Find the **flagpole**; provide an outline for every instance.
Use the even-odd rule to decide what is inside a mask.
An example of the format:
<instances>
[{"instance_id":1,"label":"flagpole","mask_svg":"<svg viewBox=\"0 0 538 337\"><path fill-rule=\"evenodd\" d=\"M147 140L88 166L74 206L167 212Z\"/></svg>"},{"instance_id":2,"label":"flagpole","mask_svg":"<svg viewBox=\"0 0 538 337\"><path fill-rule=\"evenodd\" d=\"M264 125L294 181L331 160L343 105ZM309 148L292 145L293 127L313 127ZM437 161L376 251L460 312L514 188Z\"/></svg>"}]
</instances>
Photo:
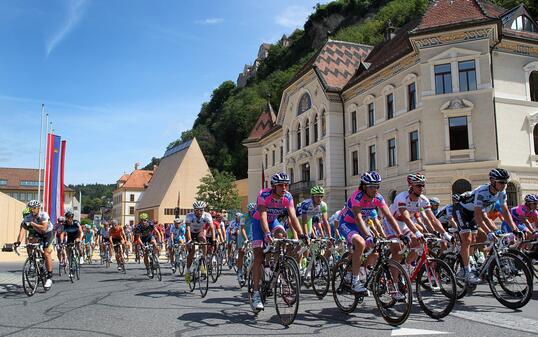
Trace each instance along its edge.
<instances>
[{"instance_id":1,"label":"flagpole","mask_svg":"<svg viewBox=\"0 0 538 337\"><path fill-rule=\"evenodd\" d=\"M79 194L79 222L81 221L82 207L82 193L80 189Z\"/></svg>"},{"instance_id":2,"label":"flagpole","mask_svg":"<svg viewBox=\"0 0 538 337\"><path fill-rule=\"evenodd\" d=\"M39 144L39 154L38 163L39 161L38 168L38 193L37 200L41 202L42 202L41 193L42 172L42 149L43 137L44 117L44 104L42 104L41 115L40 139Z\"/></svg>"}]
</instances>

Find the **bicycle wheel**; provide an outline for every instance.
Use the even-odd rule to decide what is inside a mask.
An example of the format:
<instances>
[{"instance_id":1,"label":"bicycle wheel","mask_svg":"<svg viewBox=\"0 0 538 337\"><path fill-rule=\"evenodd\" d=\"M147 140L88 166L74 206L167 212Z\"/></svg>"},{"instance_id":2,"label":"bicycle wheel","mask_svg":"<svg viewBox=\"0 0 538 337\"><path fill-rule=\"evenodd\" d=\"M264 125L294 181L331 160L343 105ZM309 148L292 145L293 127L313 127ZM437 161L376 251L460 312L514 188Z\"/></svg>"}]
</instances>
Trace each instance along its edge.
<instances>
[{"instance_id":1,"label":"bicycle wheel","mask_svg":"<svg viewBox=\"0 0 538 337\"><path fill-rule=\"evenodd\" d=\"M221 275L224 262L225 251L221 249L217 255L217 280L220 275Z\"/></svg>"},{"instance_id":2,"label":"bicycle wheel","mask_svg":"<svg viewBox=\"0 0 538 337\"><path fill-rule=\"evenodd\" d=\"M190 275L190 282L188 282L189 291L192 292L193 292L196 286L196 283L198 275L198 267L196 260L194 264L193 262L194 268L193 267L192 272Z\"/></svg>"},{"instance_id":3,"label":"bicycle wheel","mask_svg":"<svg viewBox=\"0 0 538 337\"><path fill-rule=\"evenodd\" d=\"M36 261L32 257L28 257L25 262L23 266L22 275L22 279L23 289L26 295L29 297L35 294L39 281L39 277L37 268L38 268Z\"/></svg>"},{"instance_id":4,"label":"bicycle wheel","mask_svg":"<svg viewBox=\"0 0 538 337\"><path fill-rule=\"evenodd\" d=\"M154 272L152 273L156 274L158 280L162 282L162 278L160 266L158 259L156 255L152 253L152 263Z\"/></svg>"},{"instance_id":5,"label":"bicycle wheel","mask_svg":"<svg viewBox=\"0 0 538 337\"><path fill-rule=\"evenodd\" d=\"M467 295L467 291L468 289L465 277L463 262L461 255L457 254L447 254L442 258L449 266L452 270L455 277L456 287L457 299L461 299Z\"/></svg>"},{"instance_id":6,"label":"bicycle wheel","mask_svg":"<svg viewBox=\"0 0 538 337\"><path fill-rule=\"evenodd\" d=\"M498 301L505 306L511 309L516 309L525 306L531 299L533 292L533 286L531 273L526 264L516 256L510 253L506 253L499 256L500 265L497 264L497 260L493 260L488 269L488 283L493 294ZM499 290L497 286L501 286Z\"/></svg>"},{"instance_id":7,"label":"bicycle wheel","mask_svg":"<svg viewBox=\"0 0 538 337\"><path fill-rule=\"evenodd\" d=\"M176 257L176 264L178 272L180 276L183 276L184 274L185 267L186 255L183 249L182 249L178 255ZM177 260L177 257L179 257L179 260Z\"/></svg>"},{"instance_id":8,"label":"bicycle wheel","mask_svg":"<svg viewBox=\"0 0 538 337\"><path fill-rule=\"evenodd\" d=\"M457 295L455 276L449 266L444 261L434 258L429 260L423 264L416 278L416 294L420 306L427 315L435 319L440 319L448 315L452 310L455 304Z\"/></svg>"},{"instance_id":9,"label":"bicycle wheel","mask_svg":"<svg viewBox=\"0 0 538 337\"><path fill-rule=\"evenodd\" d=\"M106 268L109 268L110 266L110 251L108 246L107 244L105 256L106 261L105 259L105 264Z\"/></svg>"},{"instance_id":10,"label":"bicycle wheel","mask_svg":"<svg viewBox=\"0 0 538 337\"><path fill-rule=\"evenodd\" d=\"M59 259L58 266L58 275L61 276L62 274L62 269L66 267L61 265L63 264L62 263L61 259Z\"/></svg>"},{"instance_id":11,"label":"bicycle wheel","mask_svg":"<svg viewBox=\"0 0 538 337\"><path fill-rule=\"evenodd\" d=\"M292 324L296 317L299 305L300 285L299 276L294 266L288 261L285 259L280 263L274 283L274 296L276 312L280 319L281 323L285 326Z\"/></svg>"},{"instance_id":12,"label":"bicycle wheel","mask_svg":"<svg viewBox=\"0 0 538 337\"><path fill-rule=\"evenodd\" d=\"M376 302L377 306L386 322L392 325L401 325L406 321L410 314L412 307L412 291L409 277L400 264L393 260L389 259L386 263L377 270L373 282L373 295Z\"/></svg>"},{"instance_id":13,"label":"bicycle wheel","mask_svg":"<svg viewBox=\"0 0 538 337\"><path fill-rule=\"evenodd\" d=\"M319 254L314 258L314 263L312 264L311 277L312 287L316 295L319 299L323 299L326 295L328 291L329 287L330 279L330 272L327 260L323 255Z\"/></svg>"},{"instance_id":14,"label":"bicycle wheel","mask_svg":"<svg viewBox=\"0 0 538 337\"><path fill-rule=\"evenodd\" d=\"M510 253L516 256L525 263L531 272L531 276L533 280L534 278L534 268L532 260L528 255L521 251L516 249L511 248L507 251Z\"/></svg>"},{"instance_id":15,"label":"bicycle wheel","mask_svg":"<svg viewBox=\"0 0 538 337\"><path fill-rule=\"evenodd\" d=\"M73 253L70 249L68 254L69 256L69 276L71 283L74 283L75 273L75 269L74 271L75 265L75 258Z\"/></svg>"},{"instance_id":16,"label":"bicycle wheel","mask_svg":"<svg viewBox=\"0 0 538 337\"><path fill-rule=\"evenodd\" d=\"M209 274L211 277L212 282L215 283L218 279L218 259L216 254L212 254L209 259L210 263L209 268Z\"/></svg>"},{"instance_id":17,"label":"bicycle wheel","mask_svg":"<svg viewBox=\"0 0 538 337\"><path fill-rule=\"evenodd\" d=\"M80 280L80 258L77 253L76 255L75 253L75 275L77 280Z\"/></svg>"},{"instance_id":18,"label":"bicycle wheel","mask_svg":"<svg viewBox=\"0 0 538 337\"><path fill-rule=\"evenodd\" d=\"M351 271L351 261L347 258L342 258L335 266L332 273L332 292L335 303L340 310L346 313L350 313L354 311L359 302L359 297L354 294L351 289L352 276Z\"/></svg>"},{"instance_id":19,"label":"bicycle wheel","mask_svg":"<svg viewBox=\"0 0 538 337\"><path fill-rule=\"evenodd\" d=\"M200 264L198 270L198 276L197 276L199 284L199 290L202 298L203 298L207 295L209 284L209 279L208 270L205 259L206 258L202 257L200 259Z\"/></svg>"}]
</instances>

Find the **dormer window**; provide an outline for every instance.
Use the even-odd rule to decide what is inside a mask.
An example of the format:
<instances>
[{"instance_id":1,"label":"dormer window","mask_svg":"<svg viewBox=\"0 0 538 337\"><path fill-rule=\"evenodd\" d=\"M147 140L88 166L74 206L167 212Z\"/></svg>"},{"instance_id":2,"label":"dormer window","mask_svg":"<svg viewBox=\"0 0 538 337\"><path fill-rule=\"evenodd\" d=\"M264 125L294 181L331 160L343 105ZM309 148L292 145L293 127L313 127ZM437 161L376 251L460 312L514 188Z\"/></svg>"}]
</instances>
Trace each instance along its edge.
<instances>
[{"instance_id":1,"label":"dormer window","mask_svg":"<svg viewBox=\"0 0 538 337\"><path fill-rule=\"evenodd\" d=\"M521 31L525 31L529 32L538 33L538 28L533 22L530 18L524 15L522 15L518 17L512 22L511 29Z\"/></svg>"},{"instance_id":2,"label":"dormer window","mask_svg":"<svg viewBox=\"0 0 538 337\"><path fill-rule=\"evenodd\" d=\"M299 115L303 113L311 108L311 101L310 97L308 93L304 93L306 94L303 94L299 102L298 110L297 115Z\"/></svg>"}]
</instances>

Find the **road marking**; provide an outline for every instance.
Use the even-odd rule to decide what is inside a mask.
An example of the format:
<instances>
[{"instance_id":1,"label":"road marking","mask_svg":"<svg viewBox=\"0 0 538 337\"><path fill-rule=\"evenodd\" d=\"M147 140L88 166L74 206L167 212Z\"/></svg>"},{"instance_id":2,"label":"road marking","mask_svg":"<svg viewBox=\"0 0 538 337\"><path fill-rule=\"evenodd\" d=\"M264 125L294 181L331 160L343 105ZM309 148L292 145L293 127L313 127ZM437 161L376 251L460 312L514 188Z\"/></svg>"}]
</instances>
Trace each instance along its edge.
<instances>
[{"instance_id":1,"label":"road marking","mask_svg":"<svg viewBox=\"0 0 538 337\"><path fill-rule=\"evenodd\" d=\"M481 323L500 327L508 329L517 330L525 332L536 333L538 330L538 321L536 320L524 317L518 316L515 311L513 316L509 313L486 312L480 313L468 311L463 311L455 310L449 314L459 318L460 318Z\"/></svg>"},{"instance_id":2,"label":"road marking","mask_svg":"<svg viewBox=\"0 0 538 337\"><path fill-rule=\"evenodd\" d=\"M410 328L397 328L393 330L392 331L392 335L390 336L403 336L424 335L436 335L447 334L451 334L451 332L446 332L431 330L416 329Z\"/></svg>"}]
</instances>

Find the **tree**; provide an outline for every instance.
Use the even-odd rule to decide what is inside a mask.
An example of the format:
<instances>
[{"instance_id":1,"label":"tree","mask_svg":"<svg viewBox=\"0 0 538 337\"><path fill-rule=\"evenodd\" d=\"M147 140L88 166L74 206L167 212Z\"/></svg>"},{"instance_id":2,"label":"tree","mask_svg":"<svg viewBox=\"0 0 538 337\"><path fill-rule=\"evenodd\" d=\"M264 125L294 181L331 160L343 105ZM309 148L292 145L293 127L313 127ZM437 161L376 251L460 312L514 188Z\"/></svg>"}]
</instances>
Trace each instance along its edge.
<instances>
[{"instance_id":1,"label":"tree","mask_svg":"<svg viewBox=\"0 0 538 337\"><path fill-rule=\"evenodd\" d=\"M206 202L209 209L219 210L224 209L239 209L240 205L240 202L237 188L235 184L235 177L230 173L225 171L221 172L215 169L212 173L205 176L201 179L201 183L197 189L197 199Z\"/></svg>"}]
</instances>

